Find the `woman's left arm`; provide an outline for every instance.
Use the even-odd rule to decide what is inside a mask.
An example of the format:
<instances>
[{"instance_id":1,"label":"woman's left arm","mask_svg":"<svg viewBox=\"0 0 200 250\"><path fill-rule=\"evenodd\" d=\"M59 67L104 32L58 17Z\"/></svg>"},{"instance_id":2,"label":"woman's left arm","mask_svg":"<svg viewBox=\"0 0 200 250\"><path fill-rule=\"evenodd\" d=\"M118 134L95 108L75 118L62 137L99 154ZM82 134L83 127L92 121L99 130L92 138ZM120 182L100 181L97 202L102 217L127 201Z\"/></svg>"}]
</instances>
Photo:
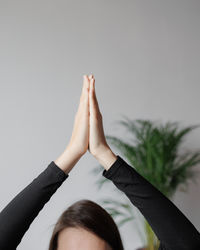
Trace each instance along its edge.
<instances>
[{"instance_id":1,"label":"woman's left arm","mask_svg":"<svg viewBox=\"0 0 200 250\"><path fill-rule=\"evenodd\" d=\"M177 206L141 175L119 155L116 155L117 159L108 167L109 162L108 159L111 161L112 157L106 156L104 158L103 154L98 158L100 163L104 161L104 167L105 169L102 173L103 176L112 181L115 186L124 193L133 205L137 207L149 223L160 241L160 245L159 250L180 250L196 250L200 249L200 234L194 226L183 213L179 210ZM109 155L106 151L104 155Z\"/></svg>"},{"instance_id":2,"label":"woman's left arm","mask_svg":"<svg viewBox=\"0 0 200 250\"><path fill-rule=\"evenodd\" d=\"M200 250L200 234L193 225L179 209L164 195L154 186L143 177L137 171L118 155L114 154L107 143L104 133L102 115L99 108L95 90L95 81L94 77L90 77L90 127L89 151L99 162L105 169L102 174L106 178L110 179L117 188L125 193L133 205L137 207L149 223L157 236L161 242L159 250Z\"/></svg>"}]
</instances>

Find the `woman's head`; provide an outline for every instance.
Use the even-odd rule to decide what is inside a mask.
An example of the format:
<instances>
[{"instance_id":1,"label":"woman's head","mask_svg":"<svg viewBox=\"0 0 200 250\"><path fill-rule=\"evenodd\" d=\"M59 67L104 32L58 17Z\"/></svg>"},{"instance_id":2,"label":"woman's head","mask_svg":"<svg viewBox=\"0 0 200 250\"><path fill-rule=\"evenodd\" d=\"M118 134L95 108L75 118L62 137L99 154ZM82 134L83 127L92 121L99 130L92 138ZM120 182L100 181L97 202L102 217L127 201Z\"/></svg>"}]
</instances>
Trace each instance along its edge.
<instances>
[{"instance_id":1,"label":"woman's head","mask_svg":"<svg viewBox=\"0 0 200 250\"><path fill-rule=\"evenodd\" d=\"M73 250L77 249L84 250L123 250L122 242L118 228L113 219L108 212L99 205L91 200L84 199L76 202L69 207L62 213L57 222L54 228L52 236L50 242L49 246L49 250Z\"/></svg>"}]
</instances>

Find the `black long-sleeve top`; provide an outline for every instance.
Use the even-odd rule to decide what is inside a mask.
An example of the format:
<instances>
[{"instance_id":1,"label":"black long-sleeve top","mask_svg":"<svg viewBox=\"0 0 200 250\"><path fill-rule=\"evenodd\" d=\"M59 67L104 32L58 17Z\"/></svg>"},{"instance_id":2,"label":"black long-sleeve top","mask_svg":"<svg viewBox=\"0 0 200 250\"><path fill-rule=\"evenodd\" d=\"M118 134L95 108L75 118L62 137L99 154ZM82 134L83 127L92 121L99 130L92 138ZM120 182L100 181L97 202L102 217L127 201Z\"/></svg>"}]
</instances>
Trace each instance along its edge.
<instances>
[{"instance_id":1,"label":"black long-sleeve top","mask_svg":"<svg viewBox=\"0 0 200 250\"><path fill-rule=\"evenodd\" d=\"M160 241L160 245L159 250L200 250L200 234L194 226L176 206L164 195L141 175L123 159L118 154L116 161L112 164L108 170L103 170L102 175L112 181L117 188L126 194L131 203L138 208L149 223ZM0 250L15 250L20 243L25 233L28 229L33 221L44 206L69 175L62 170L52 161L43 172L39 174L36 178L17 195L10 202L0 213Z\"/></svg>"}]
</instances>

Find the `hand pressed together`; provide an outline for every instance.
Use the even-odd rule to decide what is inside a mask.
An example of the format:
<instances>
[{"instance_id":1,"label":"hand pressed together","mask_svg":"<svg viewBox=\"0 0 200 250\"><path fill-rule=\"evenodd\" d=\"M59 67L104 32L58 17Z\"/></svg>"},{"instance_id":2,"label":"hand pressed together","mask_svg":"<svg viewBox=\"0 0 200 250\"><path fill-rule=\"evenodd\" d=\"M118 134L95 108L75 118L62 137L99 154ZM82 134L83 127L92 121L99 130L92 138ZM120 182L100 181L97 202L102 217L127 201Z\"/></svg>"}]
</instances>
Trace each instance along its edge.
<instances>
[{"instance_id":1,"label":"hand pressed together","mask_svg":"<svg viewBox=\"0 0 200 250\"><path fill-rule=\"evenodd\" d=\"M78 108L75 118L73 128L72 135L70 141L62 155L54 162L67 173L68 173L80 158L88 151L106 168L107 170L117 158L115 154L111 150L109 146L106 141L105 134L104 136L103 121L102 114L101 114L98 103L95 90L95 80L93 75L88 76L84 74L83 80L83 84L82 91Z\"/></svg>"}]
</instances>

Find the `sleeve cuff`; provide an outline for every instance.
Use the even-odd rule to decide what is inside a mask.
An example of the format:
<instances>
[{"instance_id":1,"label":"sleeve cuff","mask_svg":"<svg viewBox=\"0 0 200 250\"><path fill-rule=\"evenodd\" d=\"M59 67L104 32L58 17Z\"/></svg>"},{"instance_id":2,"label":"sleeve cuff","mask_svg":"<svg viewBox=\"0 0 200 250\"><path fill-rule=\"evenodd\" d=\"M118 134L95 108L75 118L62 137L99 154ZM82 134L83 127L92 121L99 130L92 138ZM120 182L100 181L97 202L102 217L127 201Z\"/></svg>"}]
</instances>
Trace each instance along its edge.
<instances>
[{"instance_id":1,"label":"sleeve cuff","mask_svg":"<svg viewBox=\"0 0 200 250\"><path fill-rule=\"evenodd\" d=\"M60 168L56 165L54 161L50 161L52 162L49 164L47 169L57 176L58 176L58 178L62 181L64 181L67 177L68 179L69 174L67 174Z\"/></svg>"},{"instance_id":2,"label":"sleeve cuff","mask_svg":"<svg viewBox=\"0 0 200 250\"><path fill-rule=\"evenodd\" d=\"M103 176L107 178L111 178L117 170L124 162L124 160L118 155L117 154L117 158L116 160L111 166L108 170L104 170L102 174L102 176Z\"/></svg>"}]
</instances>

